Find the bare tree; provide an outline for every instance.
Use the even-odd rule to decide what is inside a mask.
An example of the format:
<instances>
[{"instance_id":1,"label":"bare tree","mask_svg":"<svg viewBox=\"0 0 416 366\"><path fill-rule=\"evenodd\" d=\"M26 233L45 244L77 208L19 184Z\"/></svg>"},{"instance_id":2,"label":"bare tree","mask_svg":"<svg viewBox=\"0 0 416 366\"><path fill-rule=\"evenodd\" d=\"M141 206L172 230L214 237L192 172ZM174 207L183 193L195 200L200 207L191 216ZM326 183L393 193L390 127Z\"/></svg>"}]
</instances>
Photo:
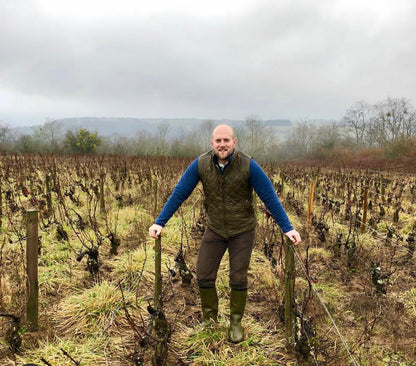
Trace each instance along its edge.
<instances>
[{"instance_id":1,"label":"bare tree","mask_svg":"<svg viewBox=\"0 0 416 366\"><path fill-rule=\"evenodd\" d=\"M62 131L63 127L61 122L57 121L58 120L47 119L43 125L38 128L34 130L33 136L34 140L38 142L38 146L45 151L57 152L62 144L63 140L63 136Z\"/></svg>"},{"instance_id":2,"label":"bare tree","mask_svg":"<svg viewBox=\"0 0 416 366\"><path fill-rule=\"evenodd\" d=\"M416 110L409 102L407 106L404 110L403 113L405 114L406 118L404 119L403 128L403 135L406 137L411 137L416 136Z\"/></svg>"},{"instance_id":3,"label":"bare tree","mask_svg":"<svg viewBox=\"0 0 416 366\"><path fill-rule=\"evenodd\" d=\"M167 155L168 151L168 138L167 140L169 128L170 126L168 122L162 122L157 125L157 130L156 147L157 151L156 152L157 155Z\"/></svg>"},{"instance_id":4,"label":"bare tree","mask_svg":"<svg viewBox=\"0 0 416 366\"><path fill-rule=\"evenodd\" d=\"M130 152L136 155L150 155L154 154L153 137L148 132L143 130L144 131L139 131L136 135L133 145L133 150Z\"/></svg>"},{"instance_id":5,"label":"bare tree","mask_svg":"<svg viewBox=\"0 0 416 366\"><path fill-rule=\"evenodd\" d=\"M254 115L246 117L244 124L245 129L248 131L247 138L247 142L246 149L248 153L254 156L263 154L264 149L264 137L265 123L257 116Z\"/></svg>"},{"instance_id":6,"label":"bare tree","mask_svg":"<svg viewBox=\"0 0 416 366\"><path fill-rule=\"evenodd\" d=\"M381 141L382 143L389 142L393 142L403 137L413 137L416 131L415 124L416 124L415 111L413 107L407 99L403 98L391 98L389 97L381 103L376 104L377 116L377 124L382 137Z\"/></svg>"},{"instance_id":7,"label":"bare tree","mask_svg":"<svg viewBox=\"0 0 416 366\"><path fill-rule=\"evenodd\" d=\"M208 119L201 122L193 127L187 135L186 140L189 145L190 151L200 152L210 150L210 144L209 144L212 132L216 124L215 120Z\"/></svg>"},{"instance_id":8,"label":"bare tree","mask_svg":"<svg viewBox=\"0 0 416 366\"><path fill-rule=\"evenodd\" d=\"M341 121L346 125L347 133L353 134L353 138L356 145L361 147L367 144L371 146L373 142L372 139L372 131L374 124L374 119L373 115L372 108L369 104L363 101L359 101L352 107L348 109L346 114Z\"/></svg>"},{"instance_id":9,"label":"bare tree","mask_svg":"<svg viewBox=\"0 0 416 366\"><path fill-rule=\"evenodd\" d=\"M290 154L299 157L303 157L307 155L312 151L313 143L315 139L315 133L316 129L306 120L296 123L292 130L291 136L288 141L288 145L292 153Z\"/></svg>"},{"instance_id":10,"label":"bare tree","mask_svg":"<svg viewBox=\"0 0 416 366\"><path fill-rule=\"evenodd\" d=\"M362 147L367 146L371 147L375 145L383 147L388 143L397 141L398 139L411 137L416 135L416 112L414 108L406 98L391 98L389 97L384 100L373 105L370 105L363 101L358 102L348 110L342 121L347 128L347 132L353 136L355 144Z\"/></svg>"},{"instance_id":11,"label":"bare tree","mask_svg":"<svg viewBox=\"0 0 416 366\"><path fill-rule=\"evenodd\" d=\"M263 139L263 154L259 156L259 159L266 162L272 162L276 161L279 157L280 153L280 140L279 136L276 131L272 126L265 126L262 139Z\"/></svg>"},{"instance_id":12,"label":"bare tree","mask_svg":"<svg viewBox=\"0 0 416 366\"><path fill-rule=\"evenodd\" d=\"M0 145L4 145L10 143L11 141L11 134L10 127L5 123L0 125Z\"/></svg>"},{"instance_id":13,"label":"bare tree","mask_svg":"<svg viewBox=\"0 0 416 366\"><path fill-rule=\"evenodd\" d=\"M316 126L315 131L312 137L313 139L312 143L313 147L313 150L325 150L329 151L341 146L342 145L341 130L340 125L335 121L331 121L333 122L323 124Z\"/></svg>"},{"instance_id":14,"label":"bare tree","mask_svg":"<svg viewBox=\"0 0 416 366\"><path fill-rule=\"evenodd\" d=\"M212 132L214 129L216 124L214 120L204 120L201 124L199 128L199 133L197 134L197 138L199 138L199 147L200 147L202 151L209 147L209 141L211 137Z\"/></svg>"}]
</instances>

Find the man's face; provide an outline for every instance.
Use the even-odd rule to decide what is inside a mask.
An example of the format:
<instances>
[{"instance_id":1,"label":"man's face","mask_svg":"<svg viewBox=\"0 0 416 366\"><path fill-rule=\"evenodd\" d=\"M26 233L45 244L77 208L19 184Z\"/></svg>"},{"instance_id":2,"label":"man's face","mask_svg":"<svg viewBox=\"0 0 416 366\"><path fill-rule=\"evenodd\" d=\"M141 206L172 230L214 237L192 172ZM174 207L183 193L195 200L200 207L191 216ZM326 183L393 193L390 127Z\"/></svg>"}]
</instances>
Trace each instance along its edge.
<instances>
[{"instance_id":1,"label":"man's face","mask_svg":"<svg viewBox=\"0 0 416 366\"><path fill-rule=\"evenodd\" d=\"M213 135L211 141L211 146L220 163L226 163L233 152L238 140L234 138L232 130L229 128L220 126L214 130Z\"/></svg>"}]
</instances>

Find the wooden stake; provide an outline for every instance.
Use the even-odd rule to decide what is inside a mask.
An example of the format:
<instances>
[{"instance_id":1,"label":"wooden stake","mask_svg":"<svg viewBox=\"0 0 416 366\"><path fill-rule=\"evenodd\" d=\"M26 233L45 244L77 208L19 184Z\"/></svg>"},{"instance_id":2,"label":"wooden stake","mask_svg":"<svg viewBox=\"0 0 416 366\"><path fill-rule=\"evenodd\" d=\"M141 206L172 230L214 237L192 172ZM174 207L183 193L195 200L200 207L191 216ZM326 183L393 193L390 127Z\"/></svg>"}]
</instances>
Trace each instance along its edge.
<instances>
[{"instance_id":1,"label":"wooden stake","mask_svg":"<svg viewBox=\"0 0 416 366\"><path fill-rule=\"evenodd\" d=\"M2 183L0 178L0 230L2 226L2 218L3 214L2 207L3 203L2 198Z\"/></svg>"},{"instance_id":2,"label":"wooden stake","mask_svg":"<svg viewBox=\"0 0 416 366\"><path fill-rule=\"evenodd\" d=\"M284 305L284 313L287 347L293 350L295 343L295 299L294 294L295 274L294 251L293 243L289 240L291 239L285 237L286 244L285 247L285 282Z\"/></svg>"},{"instance_id":3,"label":"wooden stake","mask_svg":"<svg viewBox=\"0 0 416 366\"><path fill-rule=\"evenodd\" d=\"M361 225L360 232L363 233L365 232L367 219L368 201L368 186L365 186L364 196L363 209L363 216Z\"/></svg>"},{"instance_id":4,"label":"wooden stake","mask_svg":"<svg viewBox=\"0 0 416 366\"><path fill-rule=\"evenodd\" d=\"M160 310L162 307L162 297L161 295L162 291L162 287L161 264L161 235L159 235L159 239L155 239L155 279L154 302L154 306L156 310Z\"/></svg>"},{"instance_id":5,"label":"wooden stake","mask_svg":"<svg viewBox=\"0 0 416 366\"><path fill-rule=\"evenodd\" d=\"M385 190L386 182L382 174L381 176L381 191L382 201L384 204L386 200L385 199Z\"/></svg>"},{"instance_id":6,"label":"wooden stake","mask_svg":"<svg viewBox=\"0 0 416 366\"><path fill-rule=\"evenodd\" d=\"M51 189L52 191L51 182L51 175L48 173L46 176L45 182L46 184L46 193L47 209L48 215L51 216L53 211L52 204L52 200Z\"/></svg>"},{"instance_id":7,"label":"wooden stake","mask_svg":"<svg viewBox=\"0 0 416 366\"><path fill-rule=\"evenodd\" d=\"M307 227L310 228L311 226L312 217L313 211L313 204L314 196L315 182L313 179L311 182L310 188L310 192L308 208L307 223Z\"/></svg>"},{"instance_id":8,"label":"wooden stake","mask_svg":"<svg viewBox=\"0 0 416 366\"><path fill-rule=\"evenodd\" d=\"M105 212L105 208L104 191L104 185L105 173L103 172L101 172L100 177L100 194L99 199L100 197L100 211L103 215Z\"/></svg>"},{"instance_id":9,"label":"wooden stake","mask_svg":"<svg viewBox=\"0 0 416 366\"><path fill-rule=\"evenodd\" d=\"M27 273L27 291L28 295L26 316L27 314L27 326L29 331L38 331L38 295L39 291L38 280L38 210L28 210L26 214L27 220L27 247L26 251Z\"/></svg>"}]
</instances>

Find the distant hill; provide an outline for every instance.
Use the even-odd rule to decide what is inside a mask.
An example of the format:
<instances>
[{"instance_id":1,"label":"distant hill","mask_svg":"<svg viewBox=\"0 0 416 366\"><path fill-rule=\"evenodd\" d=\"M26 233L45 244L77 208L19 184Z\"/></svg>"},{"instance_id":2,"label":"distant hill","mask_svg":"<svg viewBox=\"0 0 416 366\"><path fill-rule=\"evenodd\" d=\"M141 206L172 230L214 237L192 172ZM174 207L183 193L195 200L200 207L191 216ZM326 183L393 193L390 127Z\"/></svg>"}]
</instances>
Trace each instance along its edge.
<instances>
[{"instance_id":1,"label":"distant hill","mask_svg":"<svg viewBox=\"0 0 416 366\"><path fill-rule=\"evenodd\" d=\"M106 117L83 117L79 118L65 118L56 120L62 124L62 134L69 130L77 130L84 128L92 132L97 132L99 136L108 137L121 136L130 137L134 137L140 132L155 133L161 125L168 125L168 135L171 137L179 136L181 133L190 131L207 119L187 118L182 119L154 118L128 118ZM286 135L290 129L292 124L290 120L280 119L268 120L264 121L266 126L270 126L277 129L281 135ZM225 123L230 125L234 128L244 126L244 120L236 120L222 119L220 120L212 120L216 123ZM32 126L28 127L18 127L12 129L16 135L31 134L38 126Z\"/></svg>"},{"instance_id":2,"label":"distant hill","mask_svg":"<svg viewBox=\"0 0 416 366\"><path fill-rule=\"evenodd\" d=\"M278 119L274 120L266 120L265 123L266 126L286 127L290 127L292 126L292 122L290 120L286 119Z\"/></svg>"}]
</instances>

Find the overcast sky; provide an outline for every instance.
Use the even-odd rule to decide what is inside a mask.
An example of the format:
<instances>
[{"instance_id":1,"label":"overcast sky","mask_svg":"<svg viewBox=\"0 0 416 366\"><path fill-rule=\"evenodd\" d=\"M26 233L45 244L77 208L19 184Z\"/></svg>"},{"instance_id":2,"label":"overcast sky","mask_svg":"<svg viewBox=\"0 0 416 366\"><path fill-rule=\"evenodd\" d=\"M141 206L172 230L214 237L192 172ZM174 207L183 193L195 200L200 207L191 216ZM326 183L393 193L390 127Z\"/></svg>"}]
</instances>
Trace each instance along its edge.
<instances>
[{"instance_id":1,"label":"overcast sky","mask_svg":"<svg viewBox=\"0 0 416 366\"><path fill-rule=\"evenodd\" d=\"M286 118L294 121L306 119L340 119L349 107L359 100L375 103L389 97L404 97L416 105L416 0L193 0L95 0L0 0L0 122L12 125L32 123L42 124L47 119L89 116L159 118L241 119L254 115L264 119Z\"/></svg>"}]
</instances>

